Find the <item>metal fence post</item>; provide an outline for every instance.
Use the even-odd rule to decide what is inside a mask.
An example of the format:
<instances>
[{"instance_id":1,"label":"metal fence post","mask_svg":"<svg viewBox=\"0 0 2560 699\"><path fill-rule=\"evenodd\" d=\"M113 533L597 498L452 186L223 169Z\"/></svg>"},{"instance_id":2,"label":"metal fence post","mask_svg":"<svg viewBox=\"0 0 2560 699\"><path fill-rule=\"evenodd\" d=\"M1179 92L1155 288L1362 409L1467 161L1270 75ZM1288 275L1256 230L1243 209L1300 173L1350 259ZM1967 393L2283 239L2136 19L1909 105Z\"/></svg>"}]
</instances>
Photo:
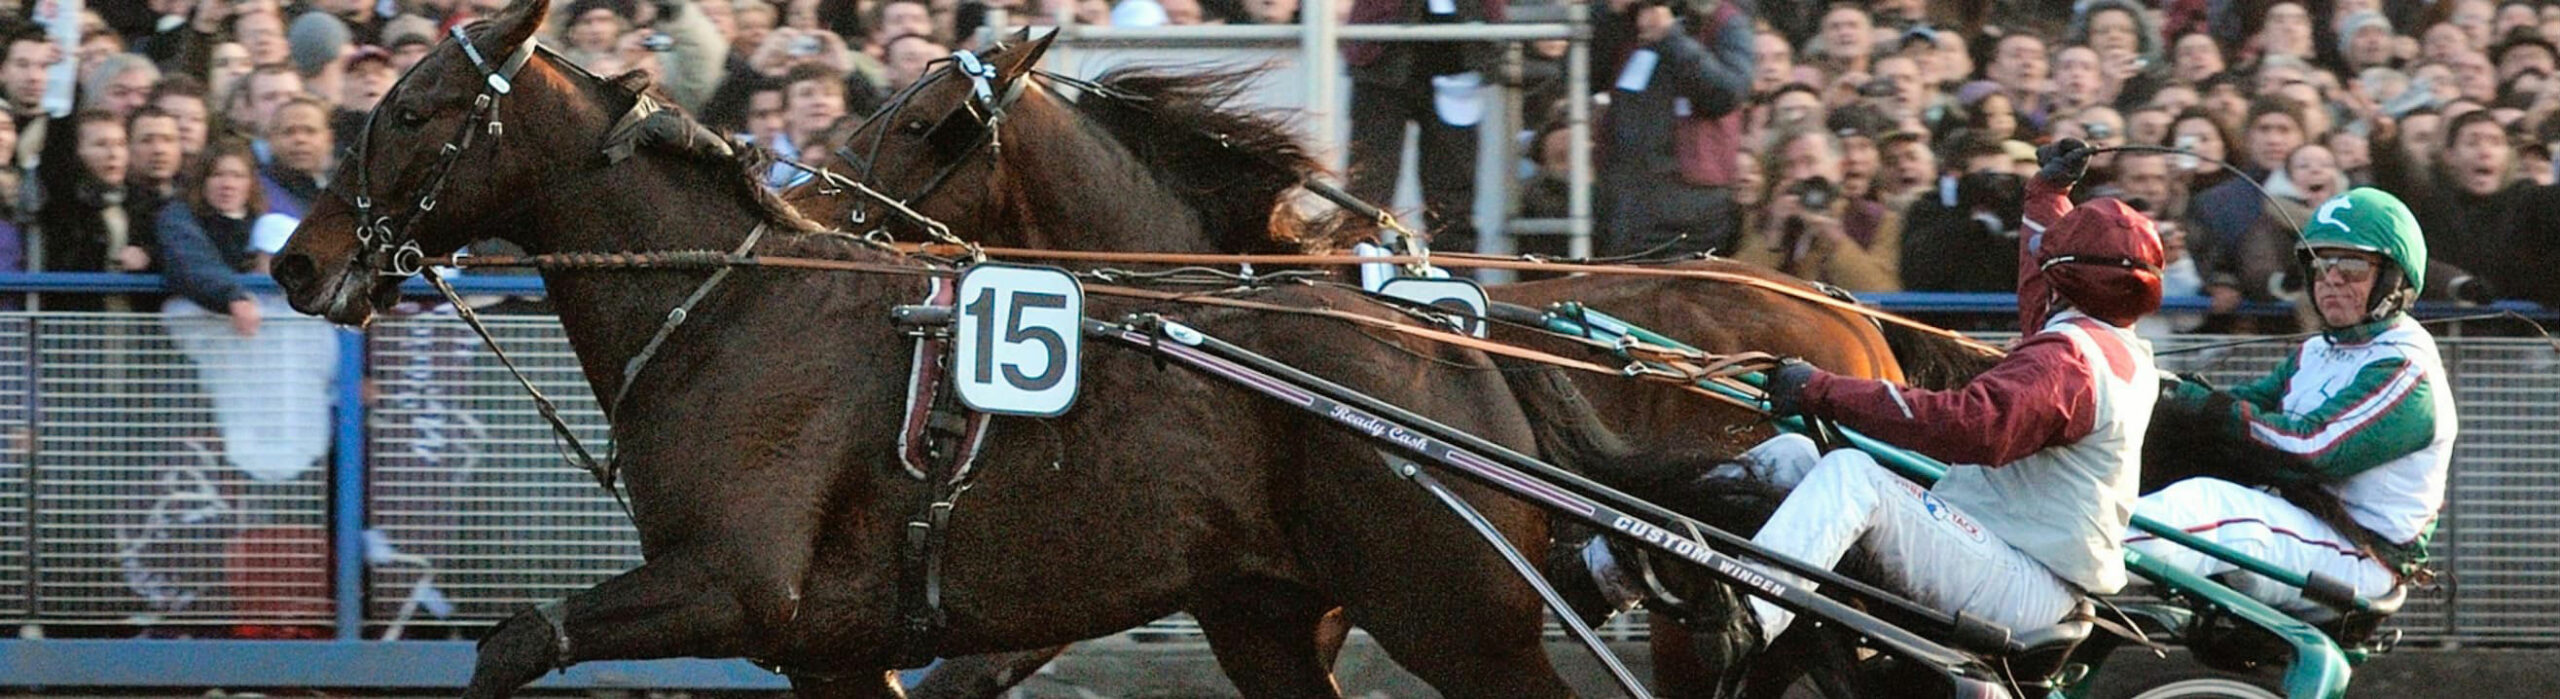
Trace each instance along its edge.
<instances>
[{"instance_id":1,"label":"metal fence post","mask_svg":"<svg viewBox=\"0 0 2560 699\"><path fill-rule=\"evenodd\" d=\"M341 640L361 640L365 615L366 531L366 407L363 401L362 383L366 373L366 334L356 331L341 330L336 333L339 346L338 398L333 413L335 426L334 455L330 480L333 485L333 513L331 531L334 553L334 593L336 617L336 636Z\"/></svg>"},{"instance_id":2,"label":"metal fence post","mask_svg":"<svg viewBox=\"0 0 2560 699\"><path fill-rule=\"evenodd\" d=\"M1303 31L1301 41L1302 62L1306 70L1310 98L1307 102L1313 141L1330 150L1329 155L1340 158L1328 162L1347 162L1348 146L1337 127L1338 121L1348 112L1347 105L1336 106L1341 94L1339 80L1342 64L1339 52L1338 29L1334 20L1336 3L1351 0L1306 0L1301 6L1300 18Z\"/></svg>"},{"instance_id":3,"label":"metal fence post","mask_svg":"<svg viewBox=\"0 0 2560 699\"><path fill-rule=\"evenodd\" d=\"M2462 446L2458 441L2454 448L2455 457L2449 466L2439 516L2439 530L2432 540L2444 542L2441 562L2437 563L2443 595L2440 619L2443 644L2447 649L2458 648L2467 640L2458 635L2463 608L2461 551L2464 547L2460 534L2465 519L2460 474L2463 469ZM2460 385L2468 346L2461 341L2458 323L2450 340L2439 352L2440 362L2445 371L2444 385L2456 395L2457 412L2463 391Z\"/></svg>"},{"instance_id":4,"label":"metal fence post","mask_svg":"<svg viewBox=\"0 0 2560 699\"><path fill-rule=\"evenodd\" d=\"M1513 254L1518 246L1507 225L1516 207L1518 156L1514 145L1522 125L1521 106L1525 47L1522 42L1505 42L1499 74L1486 76L1483 91L1489 105L1478 125L1475 182L1476 195L1470 215L1478 232L1475 252L1490 254ZM1479 282L1502 283L1516 280L1517 273L1509 270L1482 270L1475 273Z\"/></svg>"},{"instance_id":5,"label":"metal fence post","mask_svg":"<svg viewBox=\"0 0 2560 699\"><path fill-rule=\"evenodd\" d=\"M1567 5L1567 22L1573 29L1566 60L1567 122L1570 143L1568 147L1569 178L1568 197L1568 255L1577 259L1593 255L1592 227L1593 205L1592 195L1593 167L1591 142L1590 65L1592 58L1589 44L1591 35L1589 6L1581 2Z\"/></svg>"},{"instance_id":6,"label":"metal fence post","mask_svg":"<svg viewBox=\"0 0 2560 699\"><path fill-rule=\"evenodd\" d=\"M39 315L31 312L27 318L25 385L26 389L25 481L24 534L27 549L24 555L26 615L28 626L42 628L40 572L42 567L40 531L41 511L41 485L39 464L42 456L43 402L40 380L43 368L41 338L42 323ZM28 295L31 308L35 294Z\"/></svg>"}]
</instances>

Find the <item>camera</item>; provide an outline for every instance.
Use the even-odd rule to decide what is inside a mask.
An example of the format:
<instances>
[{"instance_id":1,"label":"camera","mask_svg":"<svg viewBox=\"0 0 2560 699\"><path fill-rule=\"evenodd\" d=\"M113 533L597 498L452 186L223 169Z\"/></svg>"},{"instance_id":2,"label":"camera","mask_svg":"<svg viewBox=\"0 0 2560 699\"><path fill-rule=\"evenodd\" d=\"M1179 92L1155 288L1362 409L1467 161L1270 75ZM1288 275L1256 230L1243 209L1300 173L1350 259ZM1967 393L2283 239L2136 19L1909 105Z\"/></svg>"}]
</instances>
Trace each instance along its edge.
<instances>
[{"instance_id":1,"label":"camera","mask_svg":"<svg viewBox=\"0 0 2560 699\"><path fill-rule=\"evenodd\" d=\"M1897 96L1900 90L1887 78L1877 78L1868 81L1859 87L1858 94L1863 97L1872 98L1883 98Z\"/></svg>"},{"instance_id":2,"label":"camera","mask_svg":"<svg viewBox=\"0 0 2560 699\"><path fill-rule=\"evenodd\" d=\"M2192 135L2183 135L2175 139L2174 147L2183 153L2176 156L2176 165L2178 169L2191 171L2197 169L2200 164L2199 157L2192 152L2200 143L2200 139Z\"/></svg>"},{"instance_id":3,"label":"camera","mask_svg":"<svg viewBox=\"0 0 2560 699\"><path fill-rule=\"evenodd\" d=\"M673 50L675 42L671 36L666 34L653 32L641 41L641 45L647 50L654 52L665 52Z\"/></svg>"},{"instance_id":4,"label":"camera","mask_svg":"<svg viewBox=\"0 0 2560 699\"><path fill-rule=\"evenodd\" d=\"M804 35L793 38L787 46L788 53L793 56L811 56L817 54L821 47L821 43L817 36Z\"/></svg>"},{"instance_id":5,"label":"camera","mask_svg":"<svg viewBox=\"0 0 2560 699\"><path fill-rule=\"evenodd\" d=\"M2012 172L1986 171L1964 174L1956 180L1957 203L1965 209L1989 216L1997 221L1998 232L2009 235L2020 227L2023 216L2025 178Z\"/></svg>"},{"instance_id":6,"label":"camera","mask_svg":"<svg viewBox=\"0 0 2560 699\"><path fill-rule=\"evenodd\" d=\"M2114 137L2113 127L2109 124L2101 122L2082 122L2081 127L2087 138L2091 141L2102 141Z\"/></svg>"},{"instance_id":7,"label":"camera","mask_svg":"<svg viewBox=\"0 0 2560 699\"><path fill-rule=\"evenodd\" d=\"M1816 212L1827 210L1838 197L1840 193L1837 187L1826 178L1817 176L1802 179L1788 185L1784 192L1798 197L1803 211ZM1792 251L1798 247L1806 230L1803 215L1789 215L1782 223L1782 238L1779 249Z\"/></svg>"},{"instance_id":8,"label":"camera","mask_svg":"<svg viewBox=\"0 0 2560 699\"><path fill-rule=\"evenodd\" d=\"M1798 197L1804 209L1811 211L1827 209L1840 194L1840 189L1826 178L1817 176L1803 179L1791 184L1785 192Z\"/></svg>"}]
</instances>

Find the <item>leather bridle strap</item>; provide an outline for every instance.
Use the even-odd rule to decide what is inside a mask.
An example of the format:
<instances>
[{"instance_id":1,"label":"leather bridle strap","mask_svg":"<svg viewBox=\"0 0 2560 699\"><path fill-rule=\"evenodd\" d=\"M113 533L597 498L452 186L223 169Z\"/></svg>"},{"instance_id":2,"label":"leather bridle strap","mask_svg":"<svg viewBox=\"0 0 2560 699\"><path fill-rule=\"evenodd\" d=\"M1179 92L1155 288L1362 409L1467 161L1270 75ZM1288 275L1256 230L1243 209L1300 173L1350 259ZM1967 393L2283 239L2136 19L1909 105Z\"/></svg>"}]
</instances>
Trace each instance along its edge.
<instances>
[{"instance_id":1,"label":"leather bridle strap","mask_svg":"<svg viewBox=\"0 0 2560 699\"><path fill-rule=\"evenodd\" d=\"M898 209L910 219L922 219L909 208L934 194L962 167L971 163L976 152L983 148L990 151L990 166L1001 163L1002 153L1001 127L1009 108L1022 97L1032 81L1019 76L1012 80L1000 82L996 69L969 50L959 50L946 60L952 64L950 73L970 81L970 98L937 122L936 131L964 111L975 117L979 130L966 147L961 149L916 191L905 197L887 196L864 187L865 193ZM884 125L873 136L872 157L859 159L863 183L874 179L873 167L888 127ZM880 113L884 114L899 108L923 87L942 77L944 73L936 73L911 86ZM947 228L936 225L927 228L942 243L968 247L968 243L950 235ZM851 223L858 225L866 223L862 207L856 206L848 214ZM837 151L847 162L856 162L848 145ZM868 130L873 124L868 122L863 127Z\"/></svg>"},{"instance_id":2,"label":"leather bridle strap","mask_svg":"<svg viewBox=\"0 0 2560 699\"><path fill-rule=\"evenodd\" d=\"M492 66L473 44L461 25L452 28L449 35L473 66L484 75L485 87L475 98L469 115L458 125L455 133L439 150L428 181L412 207L401 213L396 225L391 214L376 215L371 184L371 143L376 119L382 110L380 105L367 114L364 129L357 142L356 194L349 203L355 209L358 240L366 249L364 258L377 275L403 278L419 275L425 267L424 254L411 231L419 219L436 208L437 198L461 155L473 145L484 123L491 139L503 137L503 123L498 113L499 99L511 93L514 79L538 49L539 41L527 38L500 64Z\"/></svg>"},{"instance_id":3,"label":"leather bridle strap","mask_svg":"<svg viewBox=\"0 0 2560 699\"><path fill-rule=\"evenodd\" d=\"M506 352L475 311L432 266L420 268L419 273L448 300L458 316L474 331L533 400L538 413L563 441L563 445L573 464L593 476L602 487L614 496L628 518L636 520L636 515L615 484L615 470L608 459L600 462L561 418L556 404L533 383ZM559 638L565 647L567 637L563 633Z\"/></svg>"}]
</instances>

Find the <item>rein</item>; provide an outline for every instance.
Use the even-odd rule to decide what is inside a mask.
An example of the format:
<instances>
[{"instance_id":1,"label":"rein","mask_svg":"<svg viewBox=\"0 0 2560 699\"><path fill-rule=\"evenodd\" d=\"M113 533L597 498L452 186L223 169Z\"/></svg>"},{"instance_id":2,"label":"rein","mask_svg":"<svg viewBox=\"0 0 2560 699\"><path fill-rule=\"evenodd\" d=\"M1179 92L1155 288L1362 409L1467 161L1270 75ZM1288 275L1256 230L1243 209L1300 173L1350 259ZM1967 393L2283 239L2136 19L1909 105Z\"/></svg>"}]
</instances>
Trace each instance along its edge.
<instances>
[{"instance_id":1,"label":"rein","mask_svg":"<svg viewBox=\"0 0 2560 699\"><path fill-rule=\"evenodd\" d=\"M1492 354L1608 376L1636 378L1670 385L1713 400L1757 412L1764 408L1750 401L1694 385L1704 379L1755 392L1734 378L1737 374L1766 368L1775 361L1761 354L1714 355L1643 346L1631 349L1657 363L1688 369L1617 368L1454 332L1333 309L1296 307L1193 292L1172 292L1109 284L1086 284L1083 289L1094 295L1325 318ZM619 269L709 269L718 271L746 267L937 277L957 276L957 269L809 258L752 255L742 248L740 252L682 251L647 253L572 253L519 256L459 256L433 261L436 266L594 270ZM1614 351L1618 346L1556 333L1561 338ZM680 307L660 335L682 321L685 315ZM637 373L627 367L626 377Z\"/></svg>"},{"instance_id":2,"label":"rein","mask_svg":"<svg viewBox=\"0 0 2560 699\"><path fill-rule=\"evenodd\" d=\"M1207 265L1353 265L1365 263L1411 264L1427 263L1446 267L1500 269L1576 274L1582 273L1696 279L1736 284L1784 295L1833 309L1891 323L1956 342L1989 356L2005 352L1992 345L1893 313L1843 301L1815 291L1749 275L1709 270L1678 269L1624 264L1589 264L1490 257L1440 255L1429 257L1404 256L1370 257L1312 254L1300 255L1246 254L1135 253L979 247L974 250L992 258L1135 264ZM900 244L901 249L937 254L951 252L945 248Z\"/></svg>"}]
</instances>

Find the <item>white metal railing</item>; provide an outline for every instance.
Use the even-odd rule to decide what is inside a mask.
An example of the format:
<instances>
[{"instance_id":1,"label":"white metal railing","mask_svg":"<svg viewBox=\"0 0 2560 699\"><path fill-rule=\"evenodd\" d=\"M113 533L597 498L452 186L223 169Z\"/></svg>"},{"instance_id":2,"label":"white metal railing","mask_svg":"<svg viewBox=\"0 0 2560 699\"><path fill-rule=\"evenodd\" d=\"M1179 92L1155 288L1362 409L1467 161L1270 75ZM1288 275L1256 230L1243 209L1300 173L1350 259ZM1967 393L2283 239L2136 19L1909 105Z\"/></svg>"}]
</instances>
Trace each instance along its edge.
<instances>
[{"instance_id":1,"label":"white metal railing","mask_svg":"<svg viewBox=\"0 0 2560 699\"><path fill-rule=\"evenodd\" d=\"M0 314L0 623L63 625L326 624L330 619L327 468L276 480L253 479L231 463L212 397L197 363L150 316ZM369 636L441 626L483 625L531 604L591 585L640 562L636 537L608 496L559 458L554 441L518 390L465 328L448 316L383 319L370 332L369 523L375 534L365 613ZM2413 640L2513 644L2560 643L2560 456L2560 355L2538 340L2443 338L2464 423L2446 518L2436 549L2445 583L2416 597L2396 622ZM604 448L601 416L554 318L491 317L491 327L593 447ZM2273 343L2163 358L2163 365L2229 384L2261 374L2292 349ZM1176 621L1151 627L1150 638L1180 640L1191 632ZM2182 337L2158 343L2162 351L2229 338ZM1612 626L1613 639L1642 637L1639 621Z\"/></svg>"},{"instance_id":2,"label":"white metal railing","mask_svg":"<svg viewBox=\"0 0 2560 699\"><path fill-rule=\"evenodd\" d=\"M370 338L371 371L378 397L371 413L370 502L372 529L405 563L373 566L368 619L418 627L460 624L476 625L591 585L640 563L637 537L612 501L585 474L563 464L555 438L517 386L469 330L449 315L386 319L376 324ZM488 317L489 327L594 449L608 449L601 413L556 322L549 317ZM444 614L421 597L450 602Z\"/></svg>"},{"instance_id":3,"label":"white metal railing","mask_svg":"<svg viewBox=\"0 0 2560 699\"><path fill-rule=\"evenodd\" d=\"M292 369L333 371L335 347L323 322L297 318L269 319L263 344L234 341L224 322L217 337L186 319L167 320L155 314L20 314L0 316L0 420L9 460L34 466L1 500L28 503L32 525L12 547L34 551L27 615L38 621L178 626L221 624L325 626L334 612L328 583L327 488L329 381L312 382Z\"/></svg>"}]
</instances>

